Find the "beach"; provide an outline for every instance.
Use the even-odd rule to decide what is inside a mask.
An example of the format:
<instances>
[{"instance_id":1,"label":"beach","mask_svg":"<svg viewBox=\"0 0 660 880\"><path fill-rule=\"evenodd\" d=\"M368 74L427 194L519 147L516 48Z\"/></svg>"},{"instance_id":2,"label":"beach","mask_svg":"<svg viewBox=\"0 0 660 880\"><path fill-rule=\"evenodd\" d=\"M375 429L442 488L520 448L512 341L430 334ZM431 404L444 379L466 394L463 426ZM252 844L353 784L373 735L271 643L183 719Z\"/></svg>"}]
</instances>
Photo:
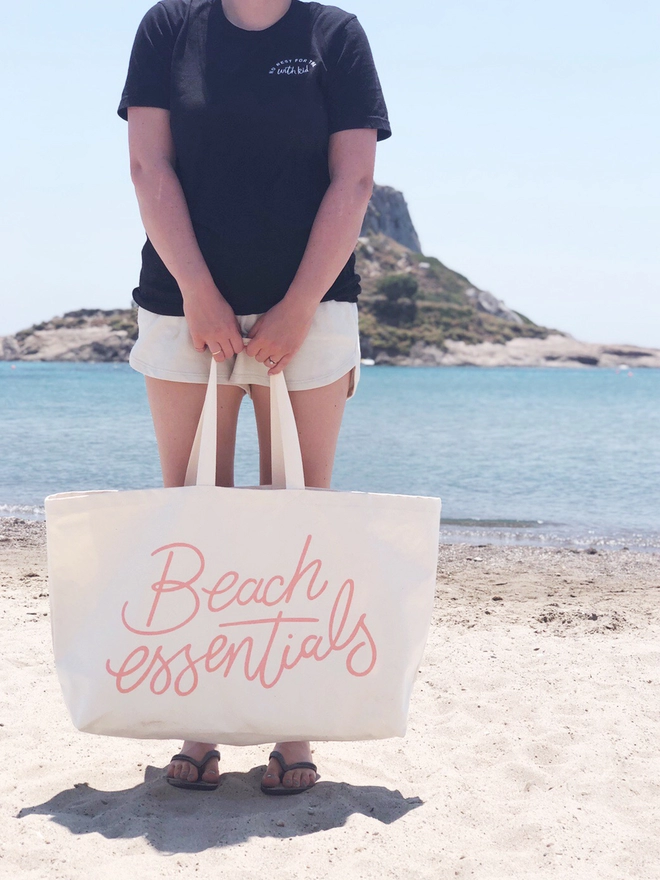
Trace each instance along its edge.
<instances>
[{"instance_id":1,"label":"beach","mask_svg":"<svg viewBox=\"0 0 660 880\"><path fill-rule=\"evenodd\" d=\"M212 795L176 790L162 780L163 770L181 742L135 741L91 736L74 730L61 697L51 654L44 523L0 518L1 740L0 878L213 877L344 878L473 878L497 880L539 877L650 880L660 878L660 700L660 568L657 554L508 546L449 544L440 546L436 605L429 640L413 695L407 737L378 742L316 744L314 755L322 777L313 790L294 798L267 798L259 792L259 779L269 747L222 748L221 784Z\"/></svg>"}]
</instances>

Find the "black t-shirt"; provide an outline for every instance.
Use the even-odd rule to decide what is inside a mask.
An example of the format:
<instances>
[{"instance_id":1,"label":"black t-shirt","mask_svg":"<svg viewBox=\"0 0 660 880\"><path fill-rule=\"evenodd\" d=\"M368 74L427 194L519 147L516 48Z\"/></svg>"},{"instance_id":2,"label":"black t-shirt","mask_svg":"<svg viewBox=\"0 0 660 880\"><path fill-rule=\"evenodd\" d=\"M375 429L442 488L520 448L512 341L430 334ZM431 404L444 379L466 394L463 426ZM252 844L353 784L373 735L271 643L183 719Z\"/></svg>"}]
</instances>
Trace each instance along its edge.
<instances>
[{"instance_id":1,"label":"black t-shirt","mask_svg":"<svg viewBox=\"0 0 660 880\"><path fill-rule=\"evenodd\" d=\"M330 134L346 129L377 128L379 141L391 135L387 112L367 39L356 17L330 5L294 0L283 17L264 31L246 31L228 21L219 0L162 0L148 11L138 30L129 65L128 77L118 112L125 119L130 105L168 108L176 155L176 172L182 184L198 243L215 283L236 314L263 313L284 297L299 267L319 205L329 184L328 143ZM177 284L148 239L143 250L139 286L133 294L137 303L153 313L183 315L183 301ZM356 301L360 288L353 254L323 300Z\"/></svg>"}]
</instances>

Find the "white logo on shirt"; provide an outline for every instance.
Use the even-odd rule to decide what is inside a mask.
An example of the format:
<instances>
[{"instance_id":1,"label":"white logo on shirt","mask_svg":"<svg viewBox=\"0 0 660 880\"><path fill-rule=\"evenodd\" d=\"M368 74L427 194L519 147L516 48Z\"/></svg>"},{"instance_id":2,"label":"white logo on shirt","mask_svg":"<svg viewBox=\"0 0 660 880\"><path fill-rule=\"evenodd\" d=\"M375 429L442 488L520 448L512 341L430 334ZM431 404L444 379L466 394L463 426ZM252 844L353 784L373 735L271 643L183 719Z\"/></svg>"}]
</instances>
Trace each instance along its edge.
<instances>
[{"instance_id":1,"label":"white logo on shirt","mask_svg":"<svg viewBox=\"0 0 660 880\"><path fill-rule=\"evenodd\" d=\"M285 59L279 62L269 70L269 74L282 75L301 75L309 73L317 66L317 62L306 58L296 58L294 59Z\"/></svg>"}]
</instances>

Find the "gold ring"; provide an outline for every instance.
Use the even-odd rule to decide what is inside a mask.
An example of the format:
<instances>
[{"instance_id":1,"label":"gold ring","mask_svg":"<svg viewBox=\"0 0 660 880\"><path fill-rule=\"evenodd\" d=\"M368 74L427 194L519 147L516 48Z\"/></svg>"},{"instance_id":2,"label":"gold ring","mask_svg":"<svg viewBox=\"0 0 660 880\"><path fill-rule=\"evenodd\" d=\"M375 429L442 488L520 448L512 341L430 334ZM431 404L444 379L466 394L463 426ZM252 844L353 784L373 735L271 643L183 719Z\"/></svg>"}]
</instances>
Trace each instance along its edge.
<instances>
[{"instance_id":1,"label":"gold ring","mask_svg":"<svg viewBox=\"0 0 660 880\"><path fill-rule=\"evenodd\" d=\"M221 353L222 353L222 349L219 350L215 352L211 351L212 356L215 356Z\"/></svg>"}]
</instances>

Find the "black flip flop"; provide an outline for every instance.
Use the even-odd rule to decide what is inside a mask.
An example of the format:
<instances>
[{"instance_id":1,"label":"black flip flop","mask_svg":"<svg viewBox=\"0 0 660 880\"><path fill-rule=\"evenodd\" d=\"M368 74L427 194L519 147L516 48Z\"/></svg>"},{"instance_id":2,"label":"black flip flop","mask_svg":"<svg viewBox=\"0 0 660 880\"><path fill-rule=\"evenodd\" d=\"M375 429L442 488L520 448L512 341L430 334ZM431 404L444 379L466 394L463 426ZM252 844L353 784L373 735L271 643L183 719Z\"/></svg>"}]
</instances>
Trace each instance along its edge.
<instances>
[{"instance_id":1,"label":"black flip flop","mask_svg":"<svg viewBox=\"0 0 660 880\"><path fill-rule=\"evenodd\" d=\"M277 751L272 751L268 759L275 759L280 764L281 770L279 787L273 786L266 786L261 782L261 791L265 794L275 796L284 796L300 794L308 790L314 786L316 781L307 786L298 788L292 787L286 787L281 785L283 777L287 771L297 769L309 769L313 770L318 780L317 766L310 762L298 762L288 765L281 753Z\"/></svg>"},{"instance_id":2,"label":"black flip flop","mask_svg":"<svg viewBox=\"0 0 660 880\"><path fill-rule=\"evenodd\" d=\"M180 788L202 791L213 791L218 788L219 782L212 783L202 780L202 775L209 761L214 758L220 759L220 753L216 750L212 750L207 752L201 760L197 761L191 757L183 753L177 754L172 757L171 761L179 760L188 762L198 769L198 777L196 781L190 781L168 776L165 777L170 785Z\"/></svg>"}]
</instances>

